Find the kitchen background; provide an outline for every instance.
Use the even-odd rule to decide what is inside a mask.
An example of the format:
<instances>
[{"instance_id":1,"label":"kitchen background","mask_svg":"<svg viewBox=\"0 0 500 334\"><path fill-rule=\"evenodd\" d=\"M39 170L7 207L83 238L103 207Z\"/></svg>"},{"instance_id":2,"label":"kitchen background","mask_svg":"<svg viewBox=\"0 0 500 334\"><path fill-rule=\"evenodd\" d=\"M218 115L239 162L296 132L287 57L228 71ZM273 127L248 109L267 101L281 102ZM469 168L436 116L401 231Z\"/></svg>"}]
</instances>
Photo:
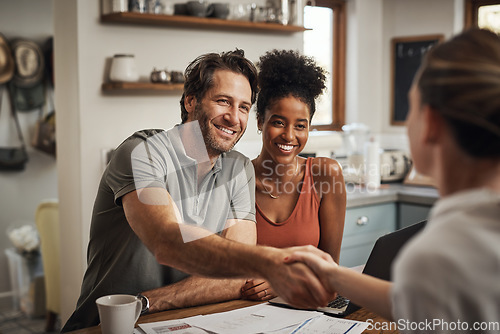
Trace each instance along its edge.
<instances>
[{"instance_id":1,"label":"kitchen background","mask_svg":"<svg viewBox=\"0 0 500 334\"><path fill-rule=\"evenodd\" d=\"M16 173L0 173L0 294L10 290L9 273L4 250L12 246L5 232L9 227L33 221L36 207L44 198L58 198L60 203L60 217L62 237L61 256L62 322L66 320L74 309L86 263L86 252L92 207L103 165L103 152L114 147L134 131L143 128L170 128L180 121L179 93L157 94L103 94L100 86L106 79L106 70L113 54L134 53L141 79L147 79L153 67L183 70L190 61L200 54L242 48L251 60L256 61L265 51L275 48L302 50L302 33L286 34L113 24L100 23L100 0L0 0L0 31L9 39L20 37L42 43L50 36L54 36L58 156L57 161L48 155L29 149L30 160L25 171ZM346 123L361 122L369 126L372 132L377 135L383 148L395 148L407 150L407 140L404 127L390 125L390 42L392 37L438 34L448 37L463 28L463 0L347 0ZM238 147L252 157L259 149L260 142L254 118L251 116L247 132ZM4 98L0 120L0 146L7 140L7 106ZM25 134L29 132L38 116L37 112L19 114ZM331 133L318 142L339 142L339 134ZM0 305L10 302L9 298L0 298ZM243 4L247 1L232 0Z\"/></svg>"}]
</instances>

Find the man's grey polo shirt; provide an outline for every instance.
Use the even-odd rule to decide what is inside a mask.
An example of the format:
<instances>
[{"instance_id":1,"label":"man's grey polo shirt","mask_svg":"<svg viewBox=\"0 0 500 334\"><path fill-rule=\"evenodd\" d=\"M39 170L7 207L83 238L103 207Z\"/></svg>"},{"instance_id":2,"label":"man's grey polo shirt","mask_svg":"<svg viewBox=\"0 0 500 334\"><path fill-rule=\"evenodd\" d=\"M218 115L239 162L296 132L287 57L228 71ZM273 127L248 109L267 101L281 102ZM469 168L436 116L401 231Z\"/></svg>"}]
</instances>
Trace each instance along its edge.
<instances>
[{"instance_id":1,"label":"man's grey polo shirt","mask_svg":"<svg viewBox=\"0 0 500 334\"><path fill-rule=\"evenodd\" d=\"M122 196L131 191L146 187L157 187L166 188L179 210L183 223L201 226L215 233L221 232L224 228L227 219L243 219L255 221L255 183L253 167L249 159L236 151L221 154L212 169L198 185L197 178L198 162L209 162L202 136L196 121L185 124L179 125L167 131L155 130L145 130L136 133L128 139L133 142L132 146L126 141L123 145L134 147L130 153L133 178L109 178L109 184L115 195L115 201L118 205ZM186 155L185 143L181 139L181 131L189 132L190 142L203 147L204 154L199 154L196 160ZM120 169L116 166L113 170Z\"/></svg>"}]
</instances>

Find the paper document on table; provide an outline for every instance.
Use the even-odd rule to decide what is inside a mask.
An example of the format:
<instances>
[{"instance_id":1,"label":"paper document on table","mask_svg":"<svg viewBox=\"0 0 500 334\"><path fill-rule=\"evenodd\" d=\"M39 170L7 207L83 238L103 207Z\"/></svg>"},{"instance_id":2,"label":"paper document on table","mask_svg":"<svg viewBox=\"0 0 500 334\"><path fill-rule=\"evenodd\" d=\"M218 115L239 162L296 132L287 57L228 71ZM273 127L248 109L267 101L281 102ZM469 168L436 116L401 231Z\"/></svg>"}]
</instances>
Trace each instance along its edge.
<instances>
[{"instance_id":1,"label":"paper document on table","mask_svg":"<svg viewBox=\"0 0 500 334\"><path fill-rule=\"evenodd\" d=\"M231 311L207 315L201 317L184 319L190 325L220 334L235 334L233 333L244 334L268 333L286 328L294 325L298 325L302 323L306 320L321 315L321 313L314 311L307 311L283 308L274 306L267 304L260 304L255 306L247 307ZM294 329L293 326L288 333Z\"/></svg>"},{"instance_id":2,"label":"paper document on table","mask_svg":"<svg viewBox=\"0 0 500 334\"><path fill-rule=\"evenodd\" d=\"M298 328L291 332L290 334L357 334L361 333L368 327L368 323L345 319L330 317L331 316L322 315L322 316L307 320L301 324Z\"/></svg>"},{"instance_id":3,"label":"paper document on table","mask_svg":"<svg viewBox=\"0 0 500 334\"><path fill-rule=\"evenodd\" d=\"M260 334L290 334L300 326L302 324L296 324L291 326L290 326L280 329L273 331L267 331L263 333L257 333Z\"/></svg>"},{"instance_id":4,"label":"paper document on table","mask_svg":"<svg viewBox=\"0 0 500 334\"><path fill-rule=\"evenodd\" d=\"M185 319L165 321L155 322L149 323L139 324L140 329L146 334L206 334L211 332L205 330L200 328L194 327L185 321L191 318L185 318ZM201 316L190 317L192 318L203 317Z\"/></svg>"}]
</instances>

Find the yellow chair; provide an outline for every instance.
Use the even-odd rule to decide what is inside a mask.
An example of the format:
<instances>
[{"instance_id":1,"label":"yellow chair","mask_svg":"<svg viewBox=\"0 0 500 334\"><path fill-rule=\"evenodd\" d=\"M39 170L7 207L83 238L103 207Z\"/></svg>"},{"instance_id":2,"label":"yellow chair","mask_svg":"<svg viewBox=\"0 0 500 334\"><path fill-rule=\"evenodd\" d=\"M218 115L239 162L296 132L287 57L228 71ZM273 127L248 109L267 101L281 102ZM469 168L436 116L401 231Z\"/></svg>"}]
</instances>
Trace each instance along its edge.
<instances>
[{"instance_id":1,"label":"yellow chair","mask_svg":"<svg viewBox=\"0 0 500 334\"><path fill-rule=\"evenodd\" d=\"M40 203L36 211L35 220L40 237L41 253L44 270L46 299L46 306L47 314L46 331L50 332L54 331L55 323L60 312L60 240L59 221L58 202L55 200L47 200Z\"/></svg>"}]
</instances>

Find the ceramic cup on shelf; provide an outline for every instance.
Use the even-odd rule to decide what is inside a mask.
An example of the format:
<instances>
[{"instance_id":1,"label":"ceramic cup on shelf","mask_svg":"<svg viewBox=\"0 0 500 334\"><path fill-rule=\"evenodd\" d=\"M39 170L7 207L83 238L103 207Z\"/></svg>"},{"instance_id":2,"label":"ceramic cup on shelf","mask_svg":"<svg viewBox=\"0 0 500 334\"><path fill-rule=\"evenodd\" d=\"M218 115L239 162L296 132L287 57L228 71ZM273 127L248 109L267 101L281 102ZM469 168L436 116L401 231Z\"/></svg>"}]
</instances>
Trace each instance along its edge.
<instances>
[{"instance_id":1,"label":"ceramic cup on shelf","mask_svg":"<svg viewBox=\"0 0 500 334\"><path fill-rule=\"evenodd\" d=\"M118 295L109 295L101 297L96 300L101 324L101 330L103 334L132 334L134 330L134 326L140 315L142 308L142 301L136 297L132 295L116 294Z\"/></svg>"},{"instance_id":2,"label":"ceramic cup on shelf","mask_svg":"<svg viewBox=\"0 0 500 334\"><path fill-rule=\"evenodd\" d=\"M160 0L162 14L167 15L174 15L174 3L171 1L173 0Z\"/></svg>"},{"instance_id":3,"label":"ceramic cup on shelf","mask_svg":"<svg viewBox=\"0 0 500 334\"><path fill-rule=\"evenodd\" d=\"M121 12L127 12L129 7L128 0L102 0L101 5L102 3L102 14L104 15L112 13Z\"/></svg>"},{"instance_id":4,"label":"ceramic cup on shelf","mask_svg":"<svg viewBox=\"0 0 500 334\"><path fill-rule=\"evenodd\" d=\"M221 19L226 19L228 16L230 12L229 3L213 3L209 5L209 9L213 13L211 13L210 17L213 17Z\"/></svg>"},{"instance_id":5,"label":"ceramic cup on shelf","mask_svg":"<svg viewBox=\"0 0 500 334\"><path fill-rule=\"evenodd\" d=\"M305 3L308 1L302 0L295 0L290 3L289 10L289 24L300 26L304 25L303 19Z\"/></svg>"},{"instance_id":6,"label":"ceramic cup on shelf","mask_svg":"<svg viewBox=\"0 0 500 334\"><path fill-rule=\"evenodd\" d=\"M158 70L155 68L154 68L150 75L150 78L151 82L156 83L169 83L171 80L171 74L166 69L162 70Z\"/></svg>"},{"instance_id":7,"label":"ceramic cup on shelf","mask_svg":"<svg viewBox=\"0 0 500 334\"><path fill-rule=\"evenodd\" d=\"M175 3L174 6L174 15L188 15L188 11L187 6L185 3Z\"/></svg>"},{"instance_id":8,"label":"ceramic cup on shelf","mask_svg":"<svg viewBox=\"0 0 500 334\"><path fill-rule=\"evenodd\" d=\"M170 74L171 78L171 82L174 83L184 83L185 80L183 72L179 71L172 71Z\"/></svg>"},{"instance_id":9,"label":"ceramic cup on shelf","mask_svg":"<svg viewBox=\"0 0 500 334\"><path fill-rule=\"evenodd\" d=\"M250 4L231 4L229 16L229 19L233 20L246 21L250 21L251 19L252 5Z\"/></svg>"},{"instance_id":10,"label":"ceramic cup on shelf","mask_svg":"<svg viewBox=\"0 0 500 334\"><path fill-rule=\"evenodd\" d=\"M162 11L162 5L160 1L158 0L147 0L146 3L146 9L145 7L146 12L153 14L160 14Z\"/></svg>"},{"instance_id":11,"label":"ceramic cup on shelf","mask_svg":"<svg viewBox=\"0 0 500 334\"><path fill-rule=\"evenodd\" d=\"M146 0L130 0L129 3L129 7L130 11L134 12L145 13L146 11Z\"/></svg>"},{"instance_id":12,"label":"ceramic cup on shelf","mask_svg":"<svg viewBox=\"0 0 500 334\"><path fill-rule=\"evenodd\" d=\"M252 21L255 22L267 22L268 14L268 7L261 6L254 8L254 14L252 17Z\"/></svg>"},{"instance_id":13,"label":"ceramic cup on shelf","mask_svg":"<svg viewBox=\"0 0 500 334\"><path fill-rule=\"evenodd\" d=\"M209 6L208 2L202 1L189 1L186 3L188 14L191 16L202 17L206 17L211 15L213 11L213 7Z\"/></svg>"},{"instance_id":14,"label":"ceramic cup on shelf","mask_svg":"<svg viewBox=\"0 0 500 334\"><path fill-rule=\"evenodd\" d=\"M134 82L138 81L139 77L136 64L134 55L128 54L118 54L114 55L111 63L111 67L109 77L110 81L121 82Z\"/></svg>"}]
</instances>

